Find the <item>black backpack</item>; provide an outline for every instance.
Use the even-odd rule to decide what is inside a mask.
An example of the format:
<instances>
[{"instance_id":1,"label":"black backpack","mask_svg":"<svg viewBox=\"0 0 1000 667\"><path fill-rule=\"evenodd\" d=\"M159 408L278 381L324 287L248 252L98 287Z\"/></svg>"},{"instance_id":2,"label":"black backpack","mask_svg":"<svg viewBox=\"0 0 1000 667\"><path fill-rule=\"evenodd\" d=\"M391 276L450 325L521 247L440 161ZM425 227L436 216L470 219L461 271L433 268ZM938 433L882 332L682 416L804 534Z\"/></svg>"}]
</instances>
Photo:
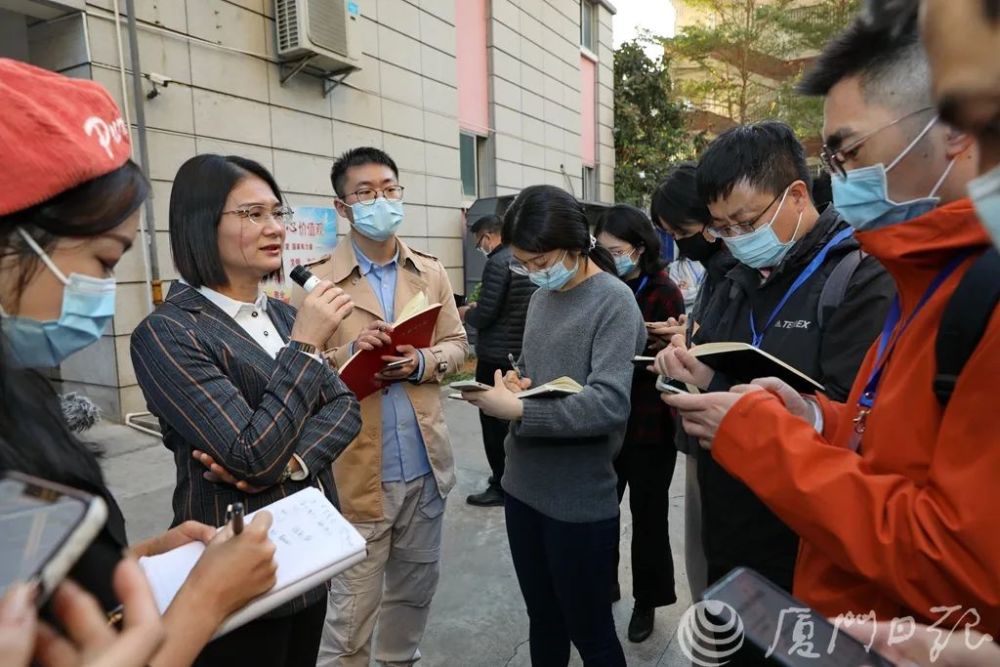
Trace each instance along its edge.
<instances>
[{"instance_id":1,"label":"black backpack","mask_svg":"<svg viewBox=\"0 0 1000 667\"><path fill-rule=\"evenodd\" d=\"M967 271L947 304L936 340L936 354L937 370L932 389L943 409L947 406L963 368L978 345L1000 300L1000 254L994 246L981 255Z\"/></svg>"}]
</instances>

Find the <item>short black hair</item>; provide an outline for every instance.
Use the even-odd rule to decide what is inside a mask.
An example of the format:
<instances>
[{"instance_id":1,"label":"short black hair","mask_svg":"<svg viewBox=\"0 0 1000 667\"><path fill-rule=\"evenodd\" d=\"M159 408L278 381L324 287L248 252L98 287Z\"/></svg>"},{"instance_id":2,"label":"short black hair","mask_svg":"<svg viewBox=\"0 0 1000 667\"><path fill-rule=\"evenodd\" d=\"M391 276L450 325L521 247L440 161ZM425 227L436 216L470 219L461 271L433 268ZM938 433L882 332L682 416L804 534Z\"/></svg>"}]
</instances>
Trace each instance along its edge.
<instances>
[{"instance_id":1,"label":"short black hair","mask_svg":"<svg viewBox=\"0 0 1000 667\"><path fill-rule=\"evenodd\" d=\"M343 153L334 161L331 171L331 181L335 194L342 199L350 193L343 193L347 172L350 168L373 164L383 165L389 167L398 180L399 171L395 162L387 153L380 149L368 146L352 148Z\"/></svg>"},{"instance_id":2,"label":"short black hair","mask_svg":"<svg viewBox=\"0 0 1000 667\"><path fill-rule=\"evenodd\" d=\"M686 233L685 226L706 225L711 221L710 212L698 195L696 175L698 166L693 162L683 162L673 167L654 191L651 199L650 216L654 224L662 224L677 232Z\"/></svg>"},{"instance_id":3,"label":"short black hair","mask_svg":"<svg viewBox=\"0 0 1000 667\"><path fill-rule=\"evenodd\" d=\"M737 126L725 131L709 144L702 156L697 169L697 188L700 199L708 205L730 196L735 186L745 182L756 191L778 195L796 181L802 181L811 189L811 177L806 161L804 148L788 125L777 121L765 121L759 123Z\"/></svg>"},{"instance_id":4,"label":"short black hair","mask_svg":"<svg viewBox=\"0 0 1000 667\"><path fill-rule=\"evenodd\" d=\"M916 11L901 15L899 23L866 20L864 16L859 16L844 30L826 45L813 66L798 84L797 91L803 95L824 96L841 80L854 76L860 77L862 93L867 101L906 112L914 111L932 104L930 67L924 48L920 41Z\"/></svg>"},{"instance_id":5,"label":"short black hair","mask_svg":"<svg viewBox=\"0 0 1000 667\"><path fill-rule=\"evenodd\" d=\"M270 172L262 165L250 159L232 155L202 154L189 159L179 169L174 179L171 193L169 211L170 240L174 263L183 280L195 288L206 286L211 288L228 284L218 245L218 228L228 196L235 186L248 175L258 176L268 184L279 201L284 202L283 194Z\"/></svg>"},{"instance_id":6,"label":"short black hair","mask_svg":"<svg viewBox=\"0 0 1000 667\"><path fill-rule=\"evenodd\" d=\"M470 226L470 230L473 234L486 233L500 233L504 222L500 216L493 214L488 214L480 217Z\"/></svg>"},{"instance_id":7,"label":"short black hair","mask_svg":"<svg viewBox=\"0 0 1000 667\"><path fill-rule=\"evenodd\" d=\"M654 275L664 268L665 264L660 256L660 241L651 221L642 210L629 205L619 204L613 206L603 213L596 227L595 234L599 235L604 232L635 247L644 249L639 261L640 269L644 275Z\"/></svg>"}]
</instances>

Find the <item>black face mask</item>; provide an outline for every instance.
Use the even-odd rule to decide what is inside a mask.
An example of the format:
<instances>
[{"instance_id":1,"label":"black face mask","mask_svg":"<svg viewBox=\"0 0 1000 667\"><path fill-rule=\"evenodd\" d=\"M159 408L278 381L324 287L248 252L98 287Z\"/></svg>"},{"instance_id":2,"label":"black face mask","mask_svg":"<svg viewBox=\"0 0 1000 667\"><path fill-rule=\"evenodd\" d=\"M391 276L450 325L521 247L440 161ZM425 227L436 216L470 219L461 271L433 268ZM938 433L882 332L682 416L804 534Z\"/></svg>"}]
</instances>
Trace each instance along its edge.
<instances>
[{"instance_id":1,"label":"black face mask","mask_svg":"<svg viewBox=\"0 0 1000 667\"><path fill-rule=\"evenodd\" d=\"M701 232L688 237L676 240L680 255L693 261L704 262L711 258L720 248L721 244L719 240L709 242Z\"/></svg>"}]
</instances>

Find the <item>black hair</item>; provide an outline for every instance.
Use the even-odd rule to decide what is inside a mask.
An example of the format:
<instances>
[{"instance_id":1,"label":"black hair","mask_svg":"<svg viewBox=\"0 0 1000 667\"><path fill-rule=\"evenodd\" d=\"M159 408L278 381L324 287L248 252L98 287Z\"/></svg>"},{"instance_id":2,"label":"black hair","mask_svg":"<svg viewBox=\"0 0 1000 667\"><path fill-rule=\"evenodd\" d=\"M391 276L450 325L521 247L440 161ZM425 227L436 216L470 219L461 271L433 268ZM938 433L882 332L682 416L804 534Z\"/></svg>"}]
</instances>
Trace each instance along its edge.
<instances>
[{"instance_id":1,"label":"black hair","mask_svg":"<svg viewBox=\"0 0 1000 667\"><path fill-rule=\"evenodd\" d=\"M595 236L604 232L637 248L643 248L644 252L640 256L639 263L640 271L646 275L654 275L664 268L665 264L660 256L660 241L651 221L642 210L629 205L620 204L613 206L603 213L596 227Z\"/></svg>"},{"instance_id":2,"label":"black hair","mask_svg":"<svg viewBox=\"0 0 1000 667\"><path fill-rule=\"evenodd\" d=\"M833 200L832 185L832 180L831 176L826 170L822 170L818 176L814 177L811 195L812 199L816 206L823 206L827 204L831 204Z\"/></svg>"},{"instance_id":3,"label":"black hair","mask_svg":"<svg viewBox=\"0 0 1000 667\"><path fill-rule=\"evenodd\" d=\"M575 251L594 261L600 269L617 276L614 260L607 250L594 244L583 206L569 193L555 186L547 185L534 185L522 190L506 212L504 222L503 241L528 252L543 253L559 250Z\"/></svg>"},{"instance_id":4,"label":"black hair","mask_svg":"<svg viewBox=\"0 0 1000 667\"><path fill-rule=\"evenodd\" d=\"M135 213L149 195L151 186L139 167L129 159L122 167L72 188L36 205L0 217L0 257L7 261L12 257L17 257L4 271L15 269L18 273L14 296L18 299L40 260L16 230L22 227L45 251L49 252L60 237L93 237L109 232Z\"/></svg>"},{"instance_id":5,"label":"black hair","mask_svg":"<svg viewBox=\"0 0 1000 667\"><path fill-rule=\"evenodd\" d=\"M709 144L702 156L697 169L697 186L699 198L707 204L711 204L730 195L735 186L745 182L755 190L777 196L795 181L802 180L810 189L811 180L804 149L789 126L777 121L767 121L759 123L737 126L725 131Z\"/></svg>"},{"instance_id":6,"label":"black hair","mask_svg":"<svg viewBox=\"0 0 1000 667\"><path fill-rule=\"evenodd\" d=\"M6 342L0 335L0 470L16 470L85 490L99 493L103 485L103 476L94 452L71 432L63 417L59 401L50 383L36 371L11 368L5 352ZM16 231L17 226L24 228L47 251L62 237L95 237L110 231L122 223L140 207L150 192L150 184L135 163L128 161L118 169L63 192L37 205L0 217L0 256L6 259L15 257L21 276L15 285L16 299L23 290L26 276L31 276L37 257Z\"/></svg>"},{"instance_id":7,"label":"black hair","mask_svg":"<svg viewBox=\"0 0 1000 667\"><path fill-rule=\"evenodd\" d=\"M335 194L342 199L349 194L342 191L345 184L347 172L350 168L373 164L383 165L389 167L398 180L399 171L395 162L386 152L374 147L357 147L344 152L335 160L331 170L331 181Z\"/></svg>"},{"instance_id":8,"label":"black hair","mask_svg":"<svg viewBox=\"0 0 1000 667\"><path fill-rule=\"evenodd\" d=\"M175 176L171 192L169 211L170 240L174 263L181 277L192 287L208 286L212 288L228 284L228 279L220 256L217 231L229 194L240 181L249 175L257 176L268 184L279 201L284 201L282 192L271 174L265 167L250 159L230 155L202 154L189 159L180 168Z\"/></svg>"},{"instance_id":9,"label":"black hair","mask_svg":"<svg viewBox=\"0 0 1000 667\"><path fill-rule=\"evenodd\" d=\"M698 195L696 175L697 165L693 162L683 162L673 167L653 192L650 210L650 217L654 224L665 225L674 231L684 233L690 231L684 227L696 225L703 227L711 221L711 215L704 203Z\"/></svg>"},{"instance_id":10,"label":"black hair","mask_svg":"<svg viewBox=\"0 0 1000 667\"><path fill-rule=\"evenodd\" d=\"M486 233L498 233L502 231L503 222L499 215L488 214L480 217L470 226L470 230L473 234Z\"/></svg>"},{"instance_id":11,"label":"black hair","mask_svg":"<svg viewBox=\"0 0 1000 667\"><path fill-rule=\"evenodd\" d=\"M929 63L919 36L917 13L914 9L899 14L897 22L871 21L862 16L857 17L848 27L827 43L812 67L798 84L797 91L803 95L824 96L841 80L854 76L860 77L862 93L867 101L907 112L931 105L931 84Z\"/></svg>"}]
</instances>

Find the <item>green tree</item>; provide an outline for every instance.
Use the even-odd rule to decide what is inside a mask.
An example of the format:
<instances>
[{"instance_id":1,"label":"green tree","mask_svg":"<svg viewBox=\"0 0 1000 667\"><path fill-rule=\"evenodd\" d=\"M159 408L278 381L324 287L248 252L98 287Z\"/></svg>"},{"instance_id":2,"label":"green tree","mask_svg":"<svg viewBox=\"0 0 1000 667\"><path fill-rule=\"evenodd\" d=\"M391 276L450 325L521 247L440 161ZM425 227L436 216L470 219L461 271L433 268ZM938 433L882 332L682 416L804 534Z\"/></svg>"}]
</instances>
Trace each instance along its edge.
<instances>
[{"instance_id":1,"label":"green tree","mask_svg":"<svg viewBox=\"0 0 1000 667\"><path fill-rule=\"evenodd\" d=\"M654 187L665 175L672 163L690 157L693 152L693 144L685 125L683 106L674 99L673 86L666 58L650 59L643 50L643 45L659 41L647 36L624 43L614 53L614 130L616 161L615 180L615 198L617 202L628 203L645 208Z\"/></svg>"},{"instance_id":2,"label":"green tree","mask_svg":"<svg viewBox=\"0 0 1000 667\"><path fill-rule=\"evenodd\" d=\"M859 7L859 0L817 0L805 6L795 0L684 0L686 5L707 15L710 19L704 24L685 26L675 38L664 40L666 52L680 65L676 72L678 91L694 105L740 124L766 119L782 120L792 126L803 140L819 136L822 120L821 101L800 97L794 91L794 87L810 60L829 38L845 27Z\"/></svg>"}]
</instances>

